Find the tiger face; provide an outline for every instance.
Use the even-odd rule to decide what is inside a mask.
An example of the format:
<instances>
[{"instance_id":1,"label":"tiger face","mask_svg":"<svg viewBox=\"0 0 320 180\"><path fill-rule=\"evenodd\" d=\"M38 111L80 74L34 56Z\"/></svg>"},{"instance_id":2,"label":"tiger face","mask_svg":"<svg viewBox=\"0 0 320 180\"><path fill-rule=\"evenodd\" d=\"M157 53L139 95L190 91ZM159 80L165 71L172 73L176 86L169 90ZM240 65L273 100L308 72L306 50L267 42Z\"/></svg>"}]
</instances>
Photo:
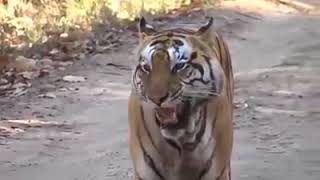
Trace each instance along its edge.
<instances>
[{"instance_id":1,"label":"tiger face","mask_svg":"<svg viewBox=\"0 0 320 180\"><path fill-rule=\"evenodd\" d=\"M210 99L222 93L224 81L223 71L218 60L215 51L211 46L210 41L205 39L210 36L211 27L213 21L212 19L205 25L194 31L190 30L174 29L158 32L154 29L142 18L139 24L141 42L138 52L137 60L132 80L133 90L142 100L146 104L150 105L154 108L156 117L164 136L179 138L195 130L197 121L203 110L200 108L199 104L205 103Z\"/></svg>"}]
</instances>

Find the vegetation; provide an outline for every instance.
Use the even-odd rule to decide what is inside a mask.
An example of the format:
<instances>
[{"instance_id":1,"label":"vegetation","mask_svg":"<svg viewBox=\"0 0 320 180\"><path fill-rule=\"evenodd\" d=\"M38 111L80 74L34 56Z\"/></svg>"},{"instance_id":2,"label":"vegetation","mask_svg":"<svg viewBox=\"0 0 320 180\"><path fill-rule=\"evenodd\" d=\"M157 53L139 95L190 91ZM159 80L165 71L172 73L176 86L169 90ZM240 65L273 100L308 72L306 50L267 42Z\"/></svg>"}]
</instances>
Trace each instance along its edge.
<instances>
[{"instance_id":1,"label":"vegetation","mask_svg":"<svg viewBox=\"0 0 320 180\"><path fill-rule=\"evenodd\" d=\"M0 28L1 38L1 51L4 52L8 44L13 45L20 45L26 42L32 43L45 41L45 35L51 32L65 32L70 30L70 28L78 28L88 30L91 28L93 23L109 23L109 20L115 17L121 19L133 20L143 12L154 14L159 13L167 13L171 10L180 8L195 3L207 3L211 0L9 0L0 0L0 20L1 24Z\"/></svg>"}]
</instances>

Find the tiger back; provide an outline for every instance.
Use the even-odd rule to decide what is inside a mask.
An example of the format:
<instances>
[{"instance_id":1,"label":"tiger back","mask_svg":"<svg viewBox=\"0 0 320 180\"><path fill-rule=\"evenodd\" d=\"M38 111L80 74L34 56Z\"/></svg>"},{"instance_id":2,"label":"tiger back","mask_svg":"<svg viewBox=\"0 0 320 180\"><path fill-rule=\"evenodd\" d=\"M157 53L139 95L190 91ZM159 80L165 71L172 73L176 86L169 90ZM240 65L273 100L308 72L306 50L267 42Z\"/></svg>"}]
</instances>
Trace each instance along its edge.
<instances>
[{"instance_id":1,"label":"tiger back","mask_svg":"<svg viewBox=\"0 0 320 180\"><path fill-rule=\"evenodd\" d=\"M233 140L232 120L233 116L232 104L233 98L233 70L229 50L225 41L212 27L213 19L209 19L208 23L196 30L184 29L173 29L157 31L142 18L139 23L140 41L134 70L132 76L132 87L128 105L129 137L129 148L134 170L134 180L231 180L231 169L230 165Z\"/></svg>"}]
</instances>

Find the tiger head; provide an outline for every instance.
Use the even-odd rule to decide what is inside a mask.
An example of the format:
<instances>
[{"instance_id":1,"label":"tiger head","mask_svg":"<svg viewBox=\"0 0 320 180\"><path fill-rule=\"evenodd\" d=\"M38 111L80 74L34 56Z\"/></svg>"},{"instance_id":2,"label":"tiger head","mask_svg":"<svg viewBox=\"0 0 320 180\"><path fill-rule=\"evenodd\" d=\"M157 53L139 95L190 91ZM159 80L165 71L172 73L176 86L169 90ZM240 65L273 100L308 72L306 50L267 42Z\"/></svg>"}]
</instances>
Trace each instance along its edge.
<instances>
[{"instance_id":1,"label":"tiger head","mask_svg":"<svg viewBox=\"0 0 320 180\"><path fill-rule=\"evenodd\" d=\"M173 29L158 31L148 24L144 18L141 18L138 26L140 38L140 45L137 52L137 60L132 79L133 83L133 91L141 98L144 103L154 107L157 116L163 128L183 128L187 123L182 123L188 114L191 116L188 111L197 112L196 108L199 104L204 103L209 99L222 93L223 89L224 79L223 71L218 60L218 51L214 50L212 28L213 20L211 17L208 22L197 30L179 29Z\"/></svg>"}]
</instances>

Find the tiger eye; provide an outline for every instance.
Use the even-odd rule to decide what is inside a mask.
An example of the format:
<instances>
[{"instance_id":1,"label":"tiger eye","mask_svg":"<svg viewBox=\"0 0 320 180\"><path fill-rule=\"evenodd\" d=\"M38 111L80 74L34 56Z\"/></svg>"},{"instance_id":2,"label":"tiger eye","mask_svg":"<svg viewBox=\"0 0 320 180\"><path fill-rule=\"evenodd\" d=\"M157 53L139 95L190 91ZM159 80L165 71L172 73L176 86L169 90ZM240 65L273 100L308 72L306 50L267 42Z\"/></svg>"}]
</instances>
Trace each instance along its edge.
<instances>
[{"instance_id":1,"label":"tiger eye","mask_svg":"<svg viewBox=\"0 0 320 180\"><path fill-rule=\"evenodd\" d=\"M183 46L185 44L180 40L173 40L175 44L179 46Z\"/></svg>"},{"instance_id":2,"label":"tiger eye","mask_svg":"<svg viewBox=\"0 0 320 180\"><path fill-rule=\"evenodd\" d=\"M179 63L175 65L173 69L173 72L178 72L188 67L188 64L184 63Z\"/></svg>"},{"instance_id":3,"label":"tiger eye","mask_svg":"<svg viewBox=\"0 0 320 180\"><path fill-rule=\"evenodd\" d=\"M185 65L184 63L180 63L175 66L177 68L175 69L179 69L178 70L183 68Z\"/></svg>"},{"instance_id":4,"label":"tiger eye","mask_svg":"<svg viewBox=\"0 0 320 180\"><path fill-rule=\"evenodd\" d=\"M141 69L145 72L150 72L151 70L151 69L150 65L146 64L142 64L144 65L141 65Z\"/></svg>"}]
</instances>

